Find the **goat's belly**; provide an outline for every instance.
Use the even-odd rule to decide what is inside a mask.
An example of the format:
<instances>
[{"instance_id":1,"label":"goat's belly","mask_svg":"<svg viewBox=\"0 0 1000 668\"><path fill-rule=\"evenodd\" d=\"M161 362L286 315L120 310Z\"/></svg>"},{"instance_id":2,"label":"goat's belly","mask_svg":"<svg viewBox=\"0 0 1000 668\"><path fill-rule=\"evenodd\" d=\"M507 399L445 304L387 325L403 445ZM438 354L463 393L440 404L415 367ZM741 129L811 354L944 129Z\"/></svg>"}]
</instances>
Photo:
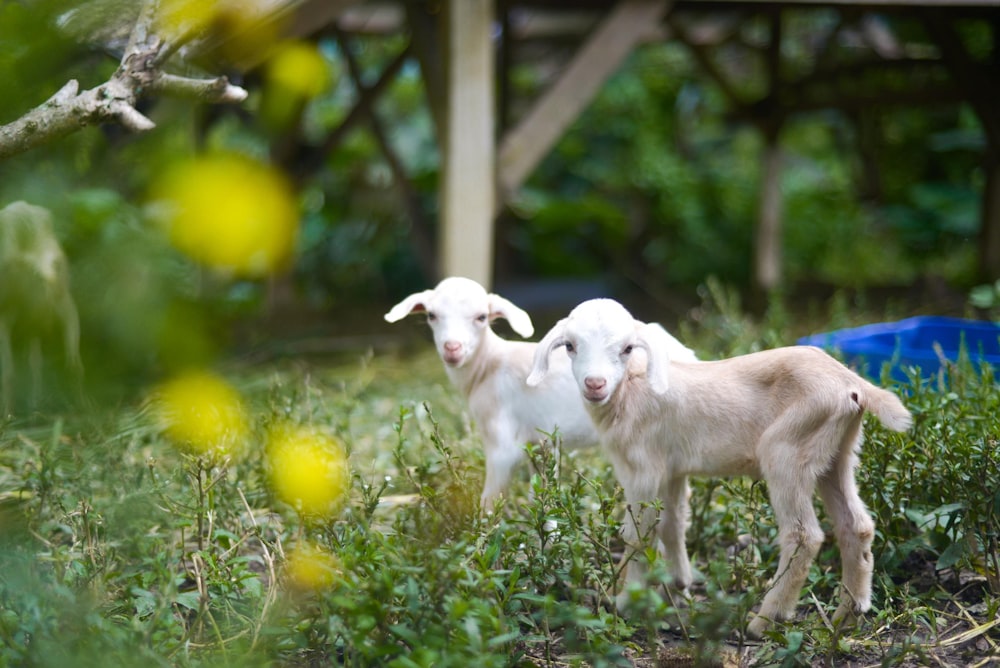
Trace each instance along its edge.
<instances>
[{"instance_id":1,"label":"goat's belly","mask_svg":"<svg viewBox=\"0 0 1000 668\"><path fill-rule=\"evenodd\" d=\"M715 457L705 457L693 463L686 472L688 475L701 476L712 476L731 477L746 476L754 478L761 478L761 472L757 463L752 457L728 457L714 453Z\"/></svg>"}]
</instances>

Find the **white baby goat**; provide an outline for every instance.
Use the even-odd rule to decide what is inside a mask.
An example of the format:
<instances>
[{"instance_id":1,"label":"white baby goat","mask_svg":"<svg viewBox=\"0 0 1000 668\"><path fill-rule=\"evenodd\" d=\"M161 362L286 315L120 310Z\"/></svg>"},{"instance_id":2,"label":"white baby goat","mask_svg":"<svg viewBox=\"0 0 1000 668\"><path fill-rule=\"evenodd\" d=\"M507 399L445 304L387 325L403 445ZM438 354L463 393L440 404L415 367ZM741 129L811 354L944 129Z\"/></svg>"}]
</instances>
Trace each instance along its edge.
<instances>
[{"instance_id":1,"label":"white baby goat","mask_svg":"<svg viewBox=\"0 0 1000 668\"><path fill-rule=\"evenodd\" d=\"M572 370L632 511L624 529L629 555L625 583L642 582L646 569L637 540L650 534L655 525L676 589L687 589L693 576L683 540L688 510L688 475L747 475L766 480L779 531L780 558L777 573L758 613L748 626L748 634L759 638L771 622L792 618L804 580L824 538L811 501L817 487L833 523L843 563L841 602L833 619L847 623L870 608L874 524L858 494L853 474L862 437L862 419L865 409L876 415L890 430L905 431L911 424L911 415L894 394L874 386L819 349L808 347L780 348L719 361L683 363L672 359L661 329L634 320L627 310L613 300L591 300L578 306L540 341L528 385L539 384L546 376L552 351L564 347L572 360ZM647 504L657 499L663 504L659 519ZM620 608L627 604L628 594L624 587L616 600ZM644 350L641 361L633 353Z\"/></svg>"},{"instance_id":2,"label":"white baby goat","mask_svg":"<svg viewBox=\"0 0 1000 668\"><path fill-rule=\"evenodd\" d=\"M42 382L42 339L54 331L62 336L67 366L77 375L82 369L79 353L79 322L77 309L70 290L68 261L54 231L52 215L48 209L17 200L0 210L0 408L5 412L14 406L13 385L15 361L15 340L27 341L32 384L31 405L37 404Z\"/></svg>"},{"instance_id":3,"label":"white baby goat","mask_svg":"<svg viewBox=\"0 0 1000 668\"><path fill-rule=\"evenodd\" d=\"M505 340L492 331L489 323L498 318L505 318L516 333L529 338L533 333L533 326L527 313L499 295L489 293L475 281L460 276L443 279L435 288L410 295L392 308L384 317L389 322L395 322L412 313L426 312L438 353L452 382L466 399L470 413L480 432L485 450L486 474L481 499L482 508L489 510L500 495L507 491L515 468L524 457L524 444L539 441L543 434L557 430L565 448L579 448L598 444L598 436L576 390L568 359L555 360L546 380L531 387L525 385L537 344ZM671 355L692 359L694 354L665 332L672 342Z\"/></svg>"}]
</instances>

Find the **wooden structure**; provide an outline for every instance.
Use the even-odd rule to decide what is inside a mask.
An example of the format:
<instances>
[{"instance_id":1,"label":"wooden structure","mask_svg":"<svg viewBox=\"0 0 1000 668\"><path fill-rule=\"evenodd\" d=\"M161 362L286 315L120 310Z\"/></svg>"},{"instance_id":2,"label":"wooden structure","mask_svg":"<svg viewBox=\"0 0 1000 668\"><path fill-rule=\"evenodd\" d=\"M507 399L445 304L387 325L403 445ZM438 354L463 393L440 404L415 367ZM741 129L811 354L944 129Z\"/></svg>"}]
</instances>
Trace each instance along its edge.
<instances>
[{"instance_id":1,"label":"wooden structure","mask_svg":"<svg viewBox=\"0 0 1000 668\"><path fill-rule=\"evenodd\" d=\"M765 291L777 285L781 276L781 129L787 118L798 112L827 108L855 112L871 105L917 105L967 102L975 112L986 137L979 264L984 278L1000 278L1000 44L1000 0L580 0L405 0L357 3L351 0L305 0L295 7L295 30L302 35L334 27L342 34L407 31L411 44L372 87L360 87L358 106L336 135L373 110L373 99L410 55L419 59L442 153L439 235L432 240L427 222L414 221L416 247L433 273L466 275L490 286L493 279L494 221L499 209L520 187L609 78L639 44L666 39L680 41L728 99L733 116L756 126L764 136L754 278ZM511 123L511 101L507 84L510 64L531 40L557 39L576 45L549 87ZM783 23L798 13L825 11L837 16L825 33L816 35L810 73L788 64L783 47ZM756 99L745 99L713 55L737 44L761 62L767 79L766 91ZM992 35L993 51L988 57L973 55L960 38L960 22L981 22ZM894 34L888 16L917 22L927 37L913 44ZM739 31L751 19L768 27L756 43L749 43ZM840 63L834 45L853 40L861 57ZM399 181L406 179L386 142L379 140ZM880 87L891 76L913 82L908 86Z\"/></svg>"}]
</instances>

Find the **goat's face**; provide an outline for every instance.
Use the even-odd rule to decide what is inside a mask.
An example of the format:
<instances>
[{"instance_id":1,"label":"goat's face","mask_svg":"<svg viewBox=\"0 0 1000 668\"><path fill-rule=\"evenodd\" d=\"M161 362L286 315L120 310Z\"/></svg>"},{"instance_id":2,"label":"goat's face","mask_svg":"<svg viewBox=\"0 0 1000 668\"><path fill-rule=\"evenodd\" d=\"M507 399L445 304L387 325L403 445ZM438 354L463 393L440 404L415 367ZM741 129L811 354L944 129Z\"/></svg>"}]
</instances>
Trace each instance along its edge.
<instances>
[{"instance_id":1,"label":"goat's face","mask_svg":"<svg viewBox=\"0 0 1000 668\"><path fill-rule=\"evenodd\" d=\"M478 290L436 291L435 298L426 306L427 321L432 330L436 347L439 355L445 364L455 367L460 367L476 354L485 331L489 326L489 309L487 293L476 283Z\"/></svg>"},{"instance_id":2,"label":"goat's face","mask_svg":"<svg viewBox=\"0 0 1000 668\"><path fill-rule=\"evenodd\" d=\"M450 367L459 368L475 356L492 321L500 317L506 318L517 333L529 337L533 332L530 318L526 313L498 295L487 293L485 289L473 280L452 276L443 280L433 289L411 295L395 306L384 316L387 321L394 322L411 313L426 312L428 323L432 330L437 351L443 362Z\"/></svg>"},{"instance_id":3,"label":"goat's face","mask_svg":"<svg viewBox=\"0 0 1000 668\"><path fill-rule=\"evenodd\" d=\"M590 404L601 405L607 402L628 373L630 360L637 347L646 347L637 335L637 323L623 306L612 300L600 299L583 302L552 329L540 343L535 355L535 365L527 383L536 386L547 371L549 354L558 348L565 348L572 361L572 371L582 395Z\"/></svg>"}]
</instances>

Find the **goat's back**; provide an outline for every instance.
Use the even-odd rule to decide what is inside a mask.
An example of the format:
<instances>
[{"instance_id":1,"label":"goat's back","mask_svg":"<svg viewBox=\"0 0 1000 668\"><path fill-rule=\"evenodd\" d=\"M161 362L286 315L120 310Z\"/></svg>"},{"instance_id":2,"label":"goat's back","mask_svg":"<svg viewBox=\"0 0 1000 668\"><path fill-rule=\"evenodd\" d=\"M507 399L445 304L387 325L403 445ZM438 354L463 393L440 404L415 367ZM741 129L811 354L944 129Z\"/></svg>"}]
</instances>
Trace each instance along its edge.
<instances>
[{"instance_id":1,"label":"goat's back","mask_svg":"<svg viewBox=\"0 0 1000 668\"><path fill-rule=\"evenodd\" d=\"M553 370L538 387L529 387L525 381L530 370L537 344L532 342L511 341L497 337L490 337L488 353L484 350L464 368L451 371L453 381L460 387L464 385L470 411L473 418L489 431L491 422L498 420L517 432L511 435L520 442L537 441L542 435L558 431L564 445L570 449L597 445L598 437L576 388L568 358L553 360Z\"/></svg>"}]
</instances>

